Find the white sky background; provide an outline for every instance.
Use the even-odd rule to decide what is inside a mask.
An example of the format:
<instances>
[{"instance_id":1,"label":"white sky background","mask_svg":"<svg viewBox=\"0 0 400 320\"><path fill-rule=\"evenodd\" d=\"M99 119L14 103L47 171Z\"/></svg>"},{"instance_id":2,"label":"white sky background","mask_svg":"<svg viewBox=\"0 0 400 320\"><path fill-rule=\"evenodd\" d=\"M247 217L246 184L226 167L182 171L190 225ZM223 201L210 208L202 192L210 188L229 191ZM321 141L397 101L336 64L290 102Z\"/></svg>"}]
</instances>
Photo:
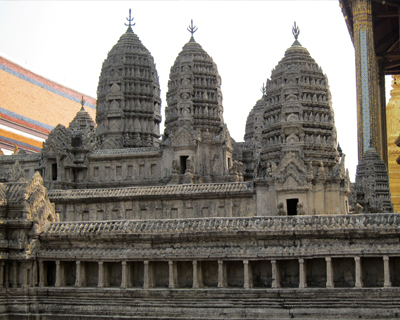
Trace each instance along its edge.
<instances>
[{"instance_id":1,"label":"white sky background","mask_svg":"<svg viewBox=\"0 0 400 320\"><path fill-rule=\"evenodd\" d=\"M0 1L0 55L44 77L95 98L102 63L106 58L108 52L126 30L125 22L130 7L136 24L133 29L143 43L153 55L160 80L163 121L169 72L184 44L190 40L190 34L186 29L192 18L198 29L194 37L215 61L222 79L224 118L232 137L237 141L243 141L246 119L251 109L262 95L260 89L275 67L282 58L286 49L293 43L292 27L295 20L300 28L299 40L328 76L331 91L339 142L346 156L346 166L350 171L350 179L354 181L357 158L357 133L355 67L354 49L340 8L338 0L322 1L280 1L124 1L120 2L94 1L53 1Z\"/></svg>"}]
</instances>

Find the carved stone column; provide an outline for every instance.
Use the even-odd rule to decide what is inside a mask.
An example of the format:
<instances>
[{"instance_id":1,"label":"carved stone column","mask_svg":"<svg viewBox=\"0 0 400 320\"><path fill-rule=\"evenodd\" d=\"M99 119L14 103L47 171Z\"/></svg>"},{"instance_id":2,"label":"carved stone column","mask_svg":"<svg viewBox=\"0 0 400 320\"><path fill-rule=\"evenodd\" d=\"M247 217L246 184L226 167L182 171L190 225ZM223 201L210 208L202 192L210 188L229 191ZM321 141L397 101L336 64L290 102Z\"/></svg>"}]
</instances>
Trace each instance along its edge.
<instances>
[{"instance_id":1,"label":"carved stone column","mask_svg":"<svg viewBox=\"0 0 400 320\"><path fill-rule=\"evenodd\" d=\"M128 277L127 272L128 268L127 267L127 263L126 261L122 261L121 264L122 270L121 287L122 288L124 289L127 288Z\"/></svg>"},{"instance_id":2,"label":"carved stone column","mask_svg":"<svg viewBox=\"0 0 400 320\"><path fill-rule=\"evenodd\" d=\"M225 273L224 264L222 260L218 260L218 288L222 288L226 287L225 277Z\"/></svg>"},{"instance_id":3,"label":"carved stone column","mask_svg":"<svg viewBox=\"0 0 400 320\"><path fill-rule=\"evenodd\" d=\"M61 285L62 280L61 277L62 277L61 272L61 267L60 262L58 259L56 262L55 260L56 268L56 276L55 287L60 287Z\"/></svg>"},{"instance_id":4,"label":"carved stone column","mask_svg":"<svg viewBox=\"0 0 400 320\"><path fill-rule=\"evenodd\" d=\"M169 288L176 288L176 282L174 266L174 261L170 261L172 260L168 261L169 269Z\"/></svg>"},{"instance_id":5,"label":"carved stone column","mask_svg":"<svg viewBox=\"0 0 400 320\"><path fill-rule=\"evenodd\" d=\"M355 287L357 288L361 288L363 287L362 280L362 275L361 258L359 257L354 257L355 263Z\"/></svg>"},{"instance_id":6,"label":"carved stone column","mask_svg":"<svg viewBox=\"0 0 400 320\"><path fill-rule=\"evenodd\" d=\"M392 284L390 278L390 273L389 260L389 256L385 256L383 257L384 265L384 287L387 288L392 286Z\"/></svg>"},{"instance_id":7,"label":"carved stone column","mask_svg":"<svg viewBox=\"0 0 400 320\"><path fill-rule=\"evenodd\" d=\"M38 268L37 261L35 260L33 261L32 272L32 285L33 287L37 287L38 283Z\"/></svg>"},{"instance_id":8,"label":"carved stone column","mask_svg":"<svg viewBox=\"0 0 400 320\"><path fill-rule=\"evenodd\" d=\"M103 288L104 286L104 274L103 261L99 261L98 264L98 288Z\"/></svg>"},{"instance_id":9,"label":"carved stone column","mask_svg":"<svg viewBox=\"0 0 400 320\"><path fill-rule=\"evenodd\" d=\"M249 262L248 260L244 260L243 262L244 266L244 287L245 289L249 289L250 288L249 273Z\"/></svg>"},{"instance_id":10,"label":"carved stone column","mask_svg":"<svg viewBox=\"0 0 400 320\"><path fill-rule=\"evenodd\" d=\"M192 261L193 267L193 283L192 287L195 288L199 288L198 270L198 266L197 261Z\"/></svg>"},{"instance_id":11,"label":"carved stone column","mask_svg":"<svg viewBox=\"0 0 400 320\"><path fill-rule=\"evenodd\" d=\"M81 279L81 263L80 261L76 261L76 276L75 287L80 287L82 286Z\"/></svg>"},{"instance_id":12,"label":"carved stone column","mask_svg":"<svg viewBox=\"0 0 400 320\"><path fill-rule=\"evenodd\" d=\"M0 287L3 287L4 285L4 263L5 265L4 261L1 261L0 264Z\"/></svg>"},{"instance_id":13,"label":"carved stone column","mask_svg":"<svg viewBox=\"0 0 400 320\"><path fill-rule=\"evenodd\" d=\"M44 262L41 260L39 260L39 287L44 287L46 284L45 277Z\"/></svg>"},{"instance_id":14,"label":"carved stone column","mask_svg":"<svg viewBox=\"0 0 400 320\"><path fill-rule=\"evenodd\" d=\"M22 262L20 265L20 271L21 283L21 287L26 290L29 284L28 285L28 269L23 267ZM29 270L30 273L32 271L30 270Z\"/></svg>"},{"instance_id":15,"label":"carved stone column","mask_svg":"<svg viewBox=\"0 0 400 320\"><path fill-rule=\"evenodd\" d=\"M280 280L280 272L279 267L276 260L271 260L272 270L272 288L279 288L281 287Z\"/></svg>"},{"instance_id":16,"label":"carved stone column","mask_svg":"<svg viewBox=\"0 0 400 320\"><path fill-rule=\"evenodd\" d=\"M299 259L299 288L306 288L307 286L307 280L306 267L304 259Z\"/></svg>"},{"instance_id":17,"label":"carved stone column","mask_svg":"<svg viewBox=\"0 0 400 320\"><path fill-rule=\"evenodd\" d=\"M333 278L334 280L334 274L333 270L332 261L331 257L327 257L325 258L326 264L326 275L327 279L326 286L328 288L332 288L334 287L334 283Z\"/></svg>"},{"instance_id":18,"label":"carved stone column","mask_svg":"<svg viewBox=\"0 0 400 320\"><path fill-rule=\"evenodd\" d=\"M5 265L5 272L4 283L6 288L10 287L9 286L9 280L10 266L10 262L7 262Z\"/></svg>"},{"instance_id":19,"label":"carved stone column","mask_svg":"<svg viewBox=\"0 0 400 320\"><path fill-rule=\"evenodd\" d=\"M18 274L17 263L15 260L13 263L13 288L17 288L18 286Z\"/></svg>"},{"instance_id":20,"label":"carved stone column","mask_svg":"<svg viewBox=\"0 0 400 320\"><path fill-rule=\"evenodd\" d=\"M147 289L151 287L150 274L150 269L149 271L150 266L149 265L149 261L144 261L144 286L143 284L144 289Z\"/></svg>"}]
</instances>

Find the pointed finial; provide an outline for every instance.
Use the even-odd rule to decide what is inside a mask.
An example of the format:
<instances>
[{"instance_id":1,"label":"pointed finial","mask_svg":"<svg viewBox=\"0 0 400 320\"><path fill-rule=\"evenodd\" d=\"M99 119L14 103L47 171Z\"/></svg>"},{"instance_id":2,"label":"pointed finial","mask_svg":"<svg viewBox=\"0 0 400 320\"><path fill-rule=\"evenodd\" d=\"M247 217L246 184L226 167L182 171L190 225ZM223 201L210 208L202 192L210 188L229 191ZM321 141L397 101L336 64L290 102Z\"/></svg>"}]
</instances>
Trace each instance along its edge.
<instances>
[{"instance_id":1,"label":"pointed finial","mask_svg":"<svg viewBox=\"0 0 400 320\"><path fill-rule=\"evenodd\" d=\"M133 23L132 25L132 21L134 20L133 16L131 19L131 9L129 9L129 18L126 18L128 22L128 24L125 23L125 26L129 26L128 27L127 31L133 32L132 28L130 28L136 24L137 23Z\"/></svg>"},{"instance_id":2,"label":"pointed finial","mask_svg":"<svg viewBox=\"0 0 400 320\"><path fill-rule=\"evenodd\" d=\"M84 107L85 101L83 97L83 95L82 95L80 103L81 103L81 110L85 108L82 107Z\"/></svg>"},{"instance_id":3,"label":"pointed finial","mask_svg":"<svg viewBox=\"0 0 400 320\"><path fill-rule=\"evenodd\" d=\"M292 29L292 32L295 38L295 40L297 40L300 33L300 29L299 28L296 24L296 22L294 22L294 25Z\"/></svg>"},{"instance_id":4,"label":"pointed finial","mask_svg":"<svg viewBox=\"0 0 400 320\"><path fill-rule=\"evenodd\" d=\"M262 93L264 97L266 94L266 88L264 82L263 85L261 89L260 90Z\"/></svg>"},{"instance_id":5,"label":"pointed finial","mask_svg":"<svg viewBox=\"0 0 400 320\"><path fill-rule=\"evenodd\" d=\"M193 18L191 21L191 25L189 25L187 29L191 34L191 38L189 42L195 42L193 35L198 29L196 26L193 26Z\"/></svg>"}]
</instances>

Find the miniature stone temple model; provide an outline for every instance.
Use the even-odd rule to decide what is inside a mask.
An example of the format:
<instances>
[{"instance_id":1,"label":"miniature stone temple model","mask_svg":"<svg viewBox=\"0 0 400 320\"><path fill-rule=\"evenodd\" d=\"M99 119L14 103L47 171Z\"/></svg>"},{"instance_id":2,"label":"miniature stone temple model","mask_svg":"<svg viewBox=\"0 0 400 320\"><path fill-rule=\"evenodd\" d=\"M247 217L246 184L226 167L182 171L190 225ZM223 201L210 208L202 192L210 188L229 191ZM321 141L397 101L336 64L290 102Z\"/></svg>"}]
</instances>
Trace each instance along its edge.
<instances>
[{"instance_id":1,"label":"miniature stone temple model","mask_svg":"<svg viewBox=\"0 0 400 320\"><path fill-rule=\"evenodd\" d=\"M338 149L331 98L326 75L298 40L299 27L293 27L295 39L262 88L262 96L248 114L244 142L233 141L223 118L221 80L216 63L194 38L197 28L193 23L188 27L191 37L178 55L170 70L165 111L165 131L160 139L161 105L158 77L153 57L133 30L133 19L129 13L128 28L108 54L101 71L98 88L97 127L83 107L67 127L60 125L52 130L40 154L0 156L0 251L1 316L10 319L116 319L131 318L202 319L299 318L320 319L324 317L358 319L360 314L390 319L398 312L398 288L400 284L398 231L400 220L394 213L349 214L350 182L343 153ZM365 155L374 160L359 169L360 178L370 186L370 172L374 171L378 186L364 197L370 206L376 203L374 193L385 189L386 180L380 178L384 171L373 155ZM390 212L390 198L383 191L380 202Z\"/></svg>"}]
</instances>

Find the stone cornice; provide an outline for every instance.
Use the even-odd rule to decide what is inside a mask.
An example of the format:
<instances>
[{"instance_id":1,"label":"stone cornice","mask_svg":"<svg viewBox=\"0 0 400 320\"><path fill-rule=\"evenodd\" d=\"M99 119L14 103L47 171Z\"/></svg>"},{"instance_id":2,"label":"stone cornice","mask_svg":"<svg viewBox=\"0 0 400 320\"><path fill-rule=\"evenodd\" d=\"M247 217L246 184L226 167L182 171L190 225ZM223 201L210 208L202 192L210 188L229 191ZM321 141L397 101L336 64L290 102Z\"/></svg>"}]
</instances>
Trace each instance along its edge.
<instances>
[{"instance_id":1,"label":"stone cornice","mask_svg":"<svg viewBox=\"0 0 400 320\"><path fill-rule=\"evenodd\" d=\"M235 195L244 193L248 193L252 194L254 191L252 183L215 183L213 184L191 184L145 187L118 188L112 189L84 189L80 190L76 189L70 190L53 190L48 192L49 199L54 202L59 202L82 199L103 199L110 198L115 199L139 197L142 199L144 197L153 197L174 196L183 196L188 195L192 196L197 195L218 196L219 193L224 195L231 194Z\"/></svg>"},{"instance_id":2,"label":"stone cornice","mask_svg":"<svg viewBox=\"0 0 400 320\"><path fill-rule=\"evenodd\" d=\"M161 148L157 147L143 147L139 148L133 148L115 149L111 149L97 150L89 154L88 157L97 159L113 157L112 158L118 157L131 156L133 155L138 156L153 156L158 155L162 152Z\"/></svg>"}]
</instances>

